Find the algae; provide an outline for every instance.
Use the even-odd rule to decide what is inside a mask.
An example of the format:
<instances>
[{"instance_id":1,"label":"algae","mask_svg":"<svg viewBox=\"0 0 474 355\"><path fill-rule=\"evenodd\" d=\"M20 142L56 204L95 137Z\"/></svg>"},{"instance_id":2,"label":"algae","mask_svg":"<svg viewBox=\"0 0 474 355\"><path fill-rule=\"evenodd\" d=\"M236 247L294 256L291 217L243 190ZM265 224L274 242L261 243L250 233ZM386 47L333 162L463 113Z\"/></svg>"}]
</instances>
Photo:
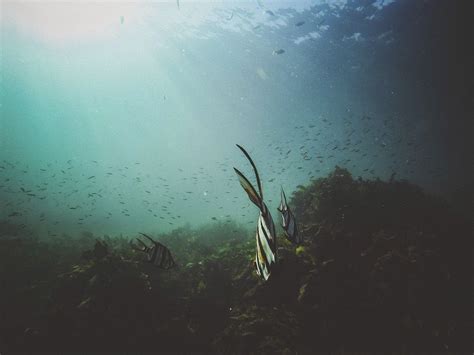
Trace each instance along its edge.
<instances>
[{"instance_id":1,"label":"algae","mask_svg":"<svg viewBox=\"0 0 474 355\"><path fill-rule=\"evenodd\" d=\"M312 352L319 350L461 351L469 346L469 300L466 294L471 267L469 251L465 248L471 235L468 221L443 199L427 194L409 182L354 179L347 170L337 167L329 176L315 180L294 192L289 201L305 239L303 245L296 247L279 235L279 265L268 282L262 282L256 277L253 265L255 246L253 233L234 223L216 223L195 229L186 226L155 237L170 248L178 266L168 271L160 270L143 262L143 256L131 249L128 242L136 236L99 237L89 232L76 237L64 235L47 240L26 236L14 239L0 238L0 256L5 267L0 272L2 287L0 298L2 309L0 341L4 350L84 350L107 350L283 354Z\"/></svg>"}]
</instances>

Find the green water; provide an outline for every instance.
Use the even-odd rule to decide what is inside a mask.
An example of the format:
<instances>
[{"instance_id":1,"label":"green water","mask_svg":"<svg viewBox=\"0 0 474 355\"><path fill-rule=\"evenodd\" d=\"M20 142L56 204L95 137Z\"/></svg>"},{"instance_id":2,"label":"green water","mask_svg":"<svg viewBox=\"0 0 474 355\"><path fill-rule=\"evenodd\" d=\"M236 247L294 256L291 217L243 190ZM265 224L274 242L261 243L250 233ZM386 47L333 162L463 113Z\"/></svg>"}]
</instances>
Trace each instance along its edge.
<instances>
[{"instance_id":1,"label":"green water","mask_svg":"<svg viewBox=\"0 0 474 355\"><path fill-rule=\"evenodd\" d=\"M0 159L0 195L5 204L1 206L0 215L11 223L23 224L41 234L93 230L98 233L125 234L140 231L167 231L182 225L232 220L251 225L258 213L239 188L232 167L238 167L253 180L252 170L234 145L239 143L249 150L259 168L268 205L274 210L278 204L280 185L290 194L299 185L326 174L337 165L346 167L357 176L388 179L393 173L439 193L450 189L453 155L444 145L443 123L431 121L430 113L436 110L435 92L420 74L406 75L404 56L413 45L406 33L393 31L397 18L390 13L396 5L383 1L349 11L345 2L218 3L181 1L179 10L174 1L163 3L101 3L91 4L6 2L2 4Z\"/></svg>"}]
</instances>

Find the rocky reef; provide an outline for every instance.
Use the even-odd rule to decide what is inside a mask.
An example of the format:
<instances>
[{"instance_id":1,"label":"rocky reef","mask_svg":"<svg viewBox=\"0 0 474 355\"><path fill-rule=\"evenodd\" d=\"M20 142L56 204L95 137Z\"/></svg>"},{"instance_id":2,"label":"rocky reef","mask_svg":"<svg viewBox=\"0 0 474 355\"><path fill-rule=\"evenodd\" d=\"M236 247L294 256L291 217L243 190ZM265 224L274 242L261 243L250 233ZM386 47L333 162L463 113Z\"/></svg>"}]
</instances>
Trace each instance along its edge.
<instances>
[{"instance_id":1,"label":"rocky reef","mask_svg":"<svg viewBox=\"0 0 474 355\"><path fill-rule=\"evenodd\" d=\"M290 202L305 240L301 246L294 246L279 235L279 265L268 282L262 282L256 277L253 267L255 244L253 233L235 223L217 223L195 229L184 227L156 237L171 249L179 266L169 270L160 270L143 262L143 256L129 247L129 237L96 237L90 232L78 237L64 236L44 241L29 237L10 239L3 233L0 237L1 279L0 310L0 345L5 350L50 350L195 351L223 353L261 353L276 354L309 353L319 350L348 351L464 351L470 348L470 278L472 274L470 243L471 233L469 221L441 198L428 195L418 187L407 182L354 179L347 170L337 167L329 176L315 180L294 192Z\"/></svg>"}]
</instances>

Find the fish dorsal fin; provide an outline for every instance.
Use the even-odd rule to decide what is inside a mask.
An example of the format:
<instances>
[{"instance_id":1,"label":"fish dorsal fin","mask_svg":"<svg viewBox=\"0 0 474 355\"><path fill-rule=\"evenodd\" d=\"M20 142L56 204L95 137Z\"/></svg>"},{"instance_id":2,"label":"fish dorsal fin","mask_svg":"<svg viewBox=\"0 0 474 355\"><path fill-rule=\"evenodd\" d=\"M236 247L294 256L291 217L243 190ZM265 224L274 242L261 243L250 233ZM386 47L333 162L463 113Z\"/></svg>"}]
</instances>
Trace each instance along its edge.
<instances>
[{"instance_id":1,"label":"fish dorsal fin","mask_svg":"<svg viewBox=\"0 0 474 355\"><path fill-rule=\"evenodd\" d=\"M281 200L280 205L278 209L280 212L284 212L283 211L287 206L286 197L283 189L281 186Z\"/></svg>"},{"instance_id":2,"label":"fish dorsal fin","mask_svg":"<svg viewBox=\"0 0 474 355\"><path fill-rule=\"evenodd\" d=\"M248 180L238 169L234 168L235 171L238 176L240 184L247 193L251 201L261 209L263 208L262 206L262 202L254 187L253 186Z\"/></svg>"},{"instance_id":3,"label":"fish dorsal fin","mask_svg":"<svg viewBox=\"0 0 474 355\"><path fill-rule=\"evenodd\" d=\"M253 161L250 156L245 149L241 146L237 144L236 144L238 148L242 151L247 158L251 164L252 166L256 177L258 190L259 190L259 197L262 202L263 200L263 195L262 190L261 183L257 169Z\"/></svg>"}]
</instances>

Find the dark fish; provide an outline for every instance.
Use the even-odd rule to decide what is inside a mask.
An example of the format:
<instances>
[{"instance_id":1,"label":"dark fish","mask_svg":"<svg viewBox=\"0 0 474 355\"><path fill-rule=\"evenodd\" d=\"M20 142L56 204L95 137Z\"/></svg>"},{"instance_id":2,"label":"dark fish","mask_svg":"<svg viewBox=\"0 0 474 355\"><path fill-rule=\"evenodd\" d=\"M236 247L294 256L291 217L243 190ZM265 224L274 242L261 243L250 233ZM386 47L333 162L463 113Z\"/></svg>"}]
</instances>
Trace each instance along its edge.
<instances>
[{"instance_id":1,"label":"dark fish","mask_svg":"<svg viewBox=\"0 0 474 355\"><path fill-rule=\"evenodd\" d=\"M276 264L277 259L276 248L276 236L275 227L270 213L266 205L263 200L263 196L260 179L255 164L242 146L238 145L237 146L244 154L250 162L256 176L257 183L259 194L249 181L238 169L234 168L235 171L238 176L241 185L247 193L251 201L259 208L260 212L257 224L256 239L256 244L257 248L255 260L256 273L265 280L268 280L271 274L273 268Z\"/></svg>"},{"instance_id":2,"label":"dark fish","mask_svg":"<svg viewBox=\"0 0 474 355\"><path fill-rule=\"evenodd\" d=\"M275 14L270 10L265 10L265 13L271 16L275 16Z\"/></svg>"},{"instance_id":3,"label":"dark fish","mask_svg":"<svg viewBox=\"0 0 474 355\"><path fill-rule=\"evenodd\" d=\"M169 249L162 244L153 240L154 239L143 233L139 233L148 239L153 245L150 247L138 238L136 238L141 247L137 247L132 243L131 245L133 249L139 251L144 252L147 256L147 261L152 264L158 267L165 269L169 269L176 265Z\"/></svg>"},{"instance_id":4,"label":"dark fish","mask_svg":"<svg viewBox=\"0 0 474 355\"><path fill-rule=\"evenodd\" d=\"M304 23L305 25L305 21L300 21L296 23L295 26L299 27L303 25Z\"/></svg>"},{"instance_id":5,"label":"dark fish","mask_svg":"<svg viewBox=\"0 0 474 355\"><path fill-rule=\"evenodd\" d=\"M285 53L285 50L283 49L279 49L275 50L271 53L274 55L279 55Z\"/></svg>"},{"instance_id":6,"label":"dark fish","mask_svg":"<svg viewBox=\"0 0 474 355\"><path fill-rule=\"evenodd\" d=\"M298 244L302 243L302 236L299 235L296 223L296 220L292 212L287 204L286 197L283 188L281 190L281 201L280 205L278 209L282 216L282 226L284 230L287 239L293 243Z\"/></svg>"}]
</instances>

